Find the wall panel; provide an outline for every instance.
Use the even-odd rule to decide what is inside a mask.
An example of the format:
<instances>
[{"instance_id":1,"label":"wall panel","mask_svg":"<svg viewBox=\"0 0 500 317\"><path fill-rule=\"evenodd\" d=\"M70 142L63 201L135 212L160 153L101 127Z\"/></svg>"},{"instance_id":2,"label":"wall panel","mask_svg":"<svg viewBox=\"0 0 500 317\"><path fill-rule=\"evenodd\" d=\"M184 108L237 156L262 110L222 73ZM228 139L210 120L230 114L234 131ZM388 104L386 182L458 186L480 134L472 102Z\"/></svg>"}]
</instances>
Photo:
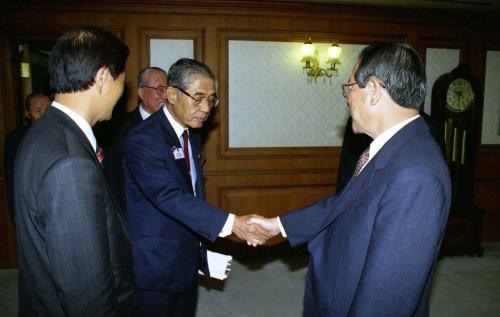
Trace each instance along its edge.
<instances>
[{"instance_id":1,"label":"wall panel","mask_svg":"<svg viewBox=\"0 0 500 317\"><path fill-rule=\"evenodd\" d=\"M219 189L220 203L221 208L240 214L257 213L275 217L286 211L301 207L311 203L320 198L331 194L334 188L328 185L319 185L309 184L305 186L292 186L288 185L274 186L249 186L223 187ZM273 245L286 241L281 237L276 237L267 244Z\"/></svg>"},{"instance_id":2,"label":"wall panel","mask_svg":"<svg viewBox=\"0 0 500 317\"><path fill-rule=\"evenodd\" d=\"M317 43L329 43L334 39L343 44L364 45L381 41L406 42L416 47L425 61L426 48L460 49L460 61L466 62L482 81L487 49L499 50L487 44L500 38L497 19L489 21L482 16L452 14L444 15L440 12L350 6L291 3L287 4L271 1L149 1L145 3L130 0L108 1L90 1L64 4L50 1L6 5L0 12L0 66L2 70L0 88L1 123L0 127L2 136L15 127L15 106L18 99L15 77L15 65L11 65L9 53L12 43L18 40L39 41L52 41L68 28L90 25L117 32L131 49L127 66L127 83L126 108L130 110L136 106L137 72L150 63L151 40L174 39L193 41L193 53L196 58L207 63L218 76L221 105L215 112L211 123L202 130L205 141L204 155L207 159L205 170L207 201L220 207L234 209L237 213L258 212L270 216L307 204L334 191L340 152L339 141L342 111L334 113L339 120L322 133L325 140L286 144L279 142L270 144L252 143L245 145L231 143L232 109L238 114L238 106L255 106L251 96L259 93L257 88L242 101L235 100L231 95L243 87L233 87L232 71L243 65L241 60L231 64L230 57L231 41L292 44L298 45L309 36ZM476 177L476 205L487 209L484 237L489 240L500 240L500 202L491 199L492 195L499 197L500 169L498 149L480 147L478 153L478 169ZM8 221L4 203L0 209L0 266L15 266L13 229ZM342 59L352 61L341 64L339 77L332 79L332 85L321 82L307 85L304 78L304 88L313 91L339 90L338 85L346 81L356 50L349 50L347 45ZM298 60L292 69L258 70L259 72L272 71L276 82L288 71L301 72ZM294 110L306 115L314 110L306 97ZM326 97L318 102L326 103L332 101L332 107L343 107L342 100L327 93ZM294 95L294 88L273 97L279 99ZM284 123L299 126L301 121L287 117ZM279 65L272 54L264 59L271 65ZM264 106L273 106L273 101L269 98ZM286 86L273 85L275 89L285 90ZM3 197L3 190L0 194L0 204ZM249 123L248 129L256 128Z\"/></svg>"}]
</instances>

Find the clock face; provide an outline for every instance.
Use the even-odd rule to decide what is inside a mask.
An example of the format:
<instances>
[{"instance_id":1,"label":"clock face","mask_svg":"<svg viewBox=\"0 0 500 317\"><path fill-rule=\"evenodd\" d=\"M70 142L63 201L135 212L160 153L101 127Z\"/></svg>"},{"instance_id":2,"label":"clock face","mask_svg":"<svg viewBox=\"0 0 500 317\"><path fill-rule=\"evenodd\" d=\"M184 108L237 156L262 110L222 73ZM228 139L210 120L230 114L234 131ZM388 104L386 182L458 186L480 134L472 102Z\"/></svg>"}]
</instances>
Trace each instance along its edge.
<instances>
[{"instance_id":1,"label":"clock face","mask_svg":"<svg viewBox=\"0 0 500 317\"><path fill-rule=\"evenodd\" d=\"M462 112L468 109L472 104L475 98L475 94L473 89L469 81L463 78L458 78L453 80L448 87L446 98L446 105L449 110L455 112Z\"/></svg>"}]
</instances>

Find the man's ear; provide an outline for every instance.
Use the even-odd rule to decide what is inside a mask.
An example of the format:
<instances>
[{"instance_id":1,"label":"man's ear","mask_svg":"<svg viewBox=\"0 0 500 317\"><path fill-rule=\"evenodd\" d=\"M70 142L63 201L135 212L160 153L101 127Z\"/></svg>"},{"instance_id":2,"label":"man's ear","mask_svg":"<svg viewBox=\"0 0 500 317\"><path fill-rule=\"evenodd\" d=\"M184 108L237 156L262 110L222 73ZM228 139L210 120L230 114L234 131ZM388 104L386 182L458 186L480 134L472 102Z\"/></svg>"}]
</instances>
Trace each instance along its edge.
<instances>
[{"instance_id":1,"label":"man's ear","mask_svg":"<svg viewBox=\"0 0 500 317\"><path fill-rule=\"evenodd\" d=\"M168 103L172 105L175 105L178 97L178 93L176 88L169 86L168 88L167 86L166 94Z\"/></svg>"},{"instance_id":2,"label":"man's ear","mask_svg":"<svg viewBox=\"0 0 500 317\"><path fill-rule=\"evenodd\" d=\"M28 122L29 121L31 120L31 116L28 110L26 108L24 111L24 120L25 118Z\"/></svg>"},{"instance_id":3,"label":"man's ear","mask_svg":"<svg viewBox=\"0 0 500 317\"><path fill-rule=\"evenodd\" d=\"M110 76L109 70L105 67L103 65L97 72L94 78L94 80L98 94L102 94L102 90L108 78L108 76Z\"/></svg>"},{"instance_id":4,"label":"man's ear","mask_svg":"<svg viewBox=\"0 0 500 317\"><path fill-rule=\"evenodd\" d=\"M379 103L381 96L382 90L381 92L382 87L379 83L372 79L371 78L368 82L369 88L370 86L370 101L371 105L375 105Z\"/></svg>"},{"instance_id":5,"label":"man's ear","mask_svg":"<svg viewBox=\"0 0 500 317\"><path fill-rule=\"evenodd\" d=\"M144 92L144 88L140 87L137 89L137 91L138 97L142 100L143 100Z\"/></svg>"}]
</instances>

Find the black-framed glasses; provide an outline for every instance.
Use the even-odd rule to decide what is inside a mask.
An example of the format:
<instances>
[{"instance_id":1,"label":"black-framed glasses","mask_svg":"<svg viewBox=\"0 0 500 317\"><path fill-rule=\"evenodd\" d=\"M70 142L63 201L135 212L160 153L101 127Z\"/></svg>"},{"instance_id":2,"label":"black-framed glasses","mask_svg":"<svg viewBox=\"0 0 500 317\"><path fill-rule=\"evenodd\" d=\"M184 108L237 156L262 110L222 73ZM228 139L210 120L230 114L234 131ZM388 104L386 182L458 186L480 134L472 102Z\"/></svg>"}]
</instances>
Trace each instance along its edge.
<instances>
[{"instance_id":1,"label":"black-framed glasses","mask_svg":"<svg viewBox=\"0 0 500 317\"><path fill-rule=\"evenodd\" d=\"M341 87L342 89L342 93L343 97L348 98L349 94L349 87L359 83L355 82L351 82L353 83L344 84L343 83ZM385 84L384 84L380 82L376 81L376 83L380 85L381 87L385 89L386 88Z\"/></svg>"},{"instance_id":2,"label":"black-framed glasses","mask_svg":"<svg viewBox=\"0 0 500 317\"><path fill-rule=\"evenodd\" d=\"M202 104L205 99L207 103L207 104L210 108L218 106L220 101L215 95L203 96L202 95L194 97L186 91L176 86L170 86L180 91L194 101L194 106L198 107Z\"/></svg>"},{"instance_id":3,"label":"black-framed glasses","mask_svg":"<svg viewBox=\"0 0 500 317\"><path fill-rule=\"evenodd\" d=\"M167 86L160 86L154 87L152 86L142 85L141 88L147 88L154 89L157 95L160 96L164 94L167 88Z\"/></svg>"},{"instance_id":4,"label":"black-framed glasses","mask_svg":"<svg viewBox=\"0 0 500 317\"><path fill-rule=\"evenodd\" d=\"M356 82L351 82L353 83L344 84L343 83L341 87L342 91L342 94L344 98L348 98L349 92L349 87L354 85L358 83Z\"/></svg>"}]
</instances>

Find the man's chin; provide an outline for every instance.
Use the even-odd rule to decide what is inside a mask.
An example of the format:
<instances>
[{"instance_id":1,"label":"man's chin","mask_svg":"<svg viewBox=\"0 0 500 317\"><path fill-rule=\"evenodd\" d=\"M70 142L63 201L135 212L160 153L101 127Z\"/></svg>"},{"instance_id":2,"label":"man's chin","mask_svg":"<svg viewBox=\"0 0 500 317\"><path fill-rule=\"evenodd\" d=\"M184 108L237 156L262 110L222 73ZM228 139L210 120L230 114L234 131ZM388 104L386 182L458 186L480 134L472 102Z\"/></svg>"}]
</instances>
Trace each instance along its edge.
<instances>
[{"instance_id":1,"label":"man's chin","mask_svg":"<svg viewBox=\"0 0 500 317\"><path fill-rule=\"evenodd\" d=\"M192 120L191 127L194 128L201 128L206 120L194 120L193 122Z\"/></svg>"},{"instance_id":2,"label":"man's chin","mask_svg":"<svg viewBox=\"0 0 500 317\"><path fill-rule=\"evenodd\" d=\"M362 134L365 132L361 131L361 130L357 124L353 121L352 124L352 129L355 134Z\"/></svg>"}]
</instances>

